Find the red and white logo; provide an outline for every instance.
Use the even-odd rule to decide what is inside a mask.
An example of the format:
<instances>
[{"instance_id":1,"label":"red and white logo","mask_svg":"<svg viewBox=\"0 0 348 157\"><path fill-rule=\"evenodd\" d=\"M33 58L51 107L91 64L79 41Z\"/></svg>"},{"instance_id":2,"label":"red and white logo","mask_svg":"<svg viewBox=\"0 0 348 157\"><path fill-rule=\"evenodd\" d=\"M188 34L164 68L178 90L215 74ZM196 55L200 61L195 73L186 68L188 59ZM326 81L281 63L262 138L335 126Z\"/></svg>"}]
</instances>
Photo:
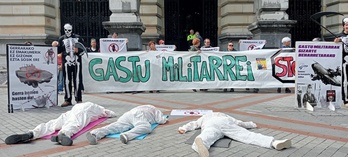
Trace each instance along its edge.
<instances>
[{"instance_id":1,"label":"red and white logo","mask_svg":"<svg viewBox=\"0 0 348 157\"><path fill-rule=\"evenodd\" d=\"M252 44L248 46L248 50L255 50L253 49L257 46L253 44Z\"/></svg>"},{"instance_id":2,"label":"red and white logo","mask_svg":"<svg viewBox=\"0 0 348 157\"><path fill-rule=\"evenodd\" d=\"M111 43L108 48L109 52L118 52L119 50L119 46L115 43Z\"/></svg>"}]
</instances>

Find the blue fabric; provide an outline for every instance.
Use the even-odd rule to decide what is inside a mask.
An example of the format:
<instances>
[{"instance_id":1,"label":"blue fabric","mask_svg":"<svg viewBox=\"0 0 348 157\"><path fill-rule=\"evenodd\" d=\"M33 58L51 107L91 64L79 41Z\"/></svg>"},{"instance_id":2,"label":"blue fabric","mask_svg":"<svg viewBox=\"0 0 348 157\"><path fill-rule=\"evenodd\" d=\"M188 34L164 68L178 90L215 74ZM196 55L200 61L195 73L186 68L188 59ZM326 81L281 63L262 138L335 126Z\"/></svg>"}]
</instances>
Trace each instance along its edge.
<instances>
[{"instance_id":1,"label":"blue fabric","mask_svg":"<svg viewBox=\"0 0 348 157\"><path fill-rule=\"evenodd\" d=\"M59 71L58 72L58 92L63 92L64 88L63 90L63 71L61 70Z\"/></svg>"},{"instance_id":2,"label":"blue fabric","mask_svg":"<svg viewBox=\"0 0 348 157\"><path fill-rule=\"evenodd\" d=\"M107 138L118 138L119 140L120 136L120 133L115 133L117 134L110 134L105 137ZM148 134L144 134L142 135L138 136L134 139L140 140L144 139ZM157 123L155 123L151 125L151 131L152 131L160 124ZM170 116L167 115L163 115L167 118Z\"/></svg>"}]
</instances>

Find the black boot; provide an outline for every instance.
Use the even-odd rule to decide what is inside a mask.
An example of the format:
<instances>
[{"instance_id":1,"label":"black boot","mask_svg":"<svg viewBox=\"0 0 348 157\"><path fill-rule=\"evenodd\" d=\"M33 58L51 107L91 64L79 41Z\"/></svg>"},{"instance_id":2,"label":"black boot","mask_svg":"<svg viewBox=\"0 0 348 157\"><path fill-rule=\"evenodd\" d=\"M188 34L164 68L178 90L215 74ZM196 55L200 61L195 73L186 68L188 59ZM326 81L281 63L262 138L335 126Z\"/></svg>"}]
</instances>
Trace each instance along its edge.
<instances>
[{"instance_id":1,"label":"black boot","mask_svg":"<svg viewBox=\"0 0 348 157\"><path fill-rule=\"evenodd\" d=\"M5 141L6 144L11 144L26 143L30 142L33 137L33 133L31 132L23 134L18 134L12 135L6 138Z\"/></svg>"},{"instance_id":2,"label":"black boot","mask_svg":"<svg viewBox=\"0 0 348 157\"><path fill-rule=\"evenodd\" d=\"M291 93L291 90L288 88L286 88L285 91L287 93Z\"/></svg>"},{"instance_id":3,"label":"black boot","mask_svg":"<svg viewBox=\"0 0 348 157\"><path fill-rule=\"evenodd\" d=\"M73 144L73 140L72 142L71 138L68 137L64 134L60 134L57 136L52 136L51 139L52 142L56 142L64 146L71 146Z\"/></svg>"}]
</instances>

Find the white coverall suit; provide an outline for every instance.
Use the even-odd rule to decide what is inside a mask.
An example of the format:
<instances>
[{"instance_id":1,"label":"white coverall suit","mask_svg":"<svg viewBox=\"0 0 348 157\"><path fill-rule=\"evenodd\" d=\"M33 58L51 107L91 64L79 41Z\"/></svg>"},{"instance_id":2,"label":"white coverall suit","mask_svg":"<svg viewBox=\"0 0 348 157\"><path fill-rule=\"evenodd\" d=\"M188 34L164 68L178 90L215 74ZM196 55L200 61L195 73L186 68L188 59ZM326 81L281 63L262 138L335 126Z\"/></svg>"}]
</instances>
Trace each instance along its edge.
<instances>
[{"instance_id":1,"label":"white coverall suit","mask_svg":"<svg viewBox=\"0 0 348 157\"><path fill-rule=\"evenodd\" d=\"M109 134L112 134L121 133L127 136L128 139L131 140L143 134L150 133L151 131L151 124L157 123L160 124L164 124L168 120L159 109L151 105L143 105L136 107L125 113L115 122L104 127L93 130L90 133L96 136L97 140L99 140Z\"/></svg>"},{"instance_id":2,"label":"white coverall suit","mask_svg":"<svg viewBox=\"0 0 348 157\"><path fill-rule=\"evenodd\" d=\"M29 131L34 133L33 134L33 139L36 139L53 133L57 130L61 130L57 133L60 134L64 133L67 137L71 138L72 135L76 133L82 129L91 122L103 117L115 117L116 115L114 112L96 104L90 102L86 102L84 103L80 103L75 105L71 110L66 112L62 114L56 119L51 120L46 123L39 124L35 129Z\"/></svg>"},{"instance_id":3,"label":"white coverall suit","mask_svg":"<svg viewBox=\"0 0 348 157\"><path fill-rule=\"evenodd\" d=\"M215 143L217 140L226 136L234 140L248 144L251 144L259 146L268 148L272 148L271 144L274 139L273 137L263 135L259 133L255 133L247 130L246 128L255 128L256 124L252 122L243 122L232 117L226 114L218 112L213 112L212 114L208 114L201 117L196 121L192 121L179 128L179 130L184 130L185 132L190 131L201 128L201 134L196 137L196 138L200 137L208 150L211 145ZM196 143L194 142L191 148L198 152Z\"/></svg>"}]
</instances>

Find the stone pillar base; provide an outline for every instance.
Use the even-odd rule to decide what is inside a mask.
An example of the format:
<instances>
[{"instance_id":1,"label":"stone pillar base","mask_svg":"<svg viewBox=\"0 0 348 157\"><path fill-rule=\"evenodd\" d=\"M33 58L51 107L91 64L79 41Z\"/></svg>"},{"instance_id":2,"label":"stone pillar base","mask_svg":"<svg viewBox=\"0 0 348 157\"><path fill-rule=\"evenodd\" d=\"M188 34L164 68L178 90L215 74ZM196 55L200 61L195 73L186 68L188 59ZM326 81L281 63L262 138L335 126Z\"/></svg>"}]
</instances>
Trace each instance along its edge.
<instances>
[{"instance_id":1,"label":"stone pillar base","mask_svg":"<svg viewBox=\"0 0 348 157\"><path fill-rule=\"evenodd\" d=\"M223 51L227 49L227 45L230 40L232 40L234 44L234 48L237 50L239 50L239 44L238 44L240 39L248 39L252 37L252 34L250 33L223 33L225 34L221 34L218 38L220 47L220 51Z\"/></svg>"},{"instance_id":2,"label":"stone pillar base","mask_svg":"<svg viewBox=\"0 0 348 157\"><path fill-rule=\"evenodd\" d=\"M258 40L266 40L266 43L265 48L277 48L281 47L282 43L281 42L282 38L287 36L291 38L291 34L289 33L290 29L298 22L295 20L262 20L255 22L248 26L248 30L253 33L253 39Z\"/></svg>"},{"instance_id":3,"label":"stone pillar base","mask_svg":"<svg viewBox=\"0 0 348 157\"><path fill-rule=\"evenodd\" d=\"M107 21L102 23L105 29L109 31L110 34L114 33L112 32L117 32L120 39L121 38L127 38L129 42L128 42L127 46L127 50L130 51L137 51L142 50L142 42L141 35L145 30L146 29L142 22L115 22Z\"/></svg>"}]
</instances>

